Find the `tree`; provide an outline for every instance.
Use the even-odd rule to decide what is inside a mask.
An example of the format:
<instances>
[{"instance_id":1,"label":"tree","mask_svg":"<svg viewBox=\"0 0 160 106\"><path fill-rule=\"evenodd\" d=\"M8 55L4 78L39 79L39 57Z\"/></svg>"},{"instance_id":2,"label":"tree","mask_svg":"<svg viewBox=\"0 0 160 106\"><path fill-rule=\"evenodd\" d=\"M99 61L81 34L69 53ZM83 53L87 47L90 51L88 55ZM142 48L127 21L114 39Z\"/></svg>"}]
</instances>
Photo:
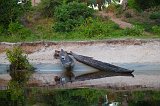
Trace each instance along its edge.
<instances>
[{"instance_id":1,"label":"tree","mask_svg":"<svg viewBox=\"0 0 160 106\"><path fill-rule=\"evenodd\" d=\"M93 9L87 7L87 5L83 3L71 2L72 3L65 4L58 7L55 12L54 16L56 20L57 21L53 27L56 32L67 32L71 31L77 26L81 25L84 21L86 18L94 16L93 15L93 11L94 13Z\"/></svg>"},{"instance_id":2,"label":"tree","mask_svg":"<svg viewBox=\"0 0 160 106\"><path fill-rule=\"evenodd\" d=\"M160 5L160 0L128 0L128 4L130 8L133 8L137 10L144 10L149 8L152 7Z\"/></svg>"},{"instance_id":3,"label":"tree","mask_svg":"<svg viewBox=\"0 0 160 106\"><path fill-rule=\"evenodd\" d=\"M22 49L19 47L14 47L13 50L7 50L7 57L9 61L11 64L10 63L10 68L9 70L11 78L12 78L8 84L9 88L10 95L12 100L17 100L16 104L14 105L18 106L20 105L25 106L25 102L26 98L25 89L27 82L32 73L34 69L32 65L31 65L27 59L26 55L23 55Z\"/></svg>"},{"instance_id":4,"label":"tree","mask_svg":"<svg viewBox=\"0 0 160 106\"><path fill-rule=\"evenodd\" d=\"M11 63L10 66L10 70L9 68L10 75L12 79L12 80L17 82L21 85L25 85L25 84L28 80L30 76L30 75L34 69L32 65L31 65L27 59L26 55L23 55L23 53L21 49L22 48L16 47L14 47L13 50L7 50L6 55L7 53L7 57L10 63Z\"/></svg>"},{"instance_id":5,"label":"tree","mask_svg":"<svg viewBox=\"0 0 160 106\"><path fill-rule=\"evenodd\" d=\"M23 4L18 4L17 0L0 0L0 15L1 13L0 20L0 25L4 27L3 28L7 29L9 24L12 22L16 21L19 17L23 15L25 12L26 11L30 8L31 4L31 2L29 1Z\"/></svg>"}]
</instances>

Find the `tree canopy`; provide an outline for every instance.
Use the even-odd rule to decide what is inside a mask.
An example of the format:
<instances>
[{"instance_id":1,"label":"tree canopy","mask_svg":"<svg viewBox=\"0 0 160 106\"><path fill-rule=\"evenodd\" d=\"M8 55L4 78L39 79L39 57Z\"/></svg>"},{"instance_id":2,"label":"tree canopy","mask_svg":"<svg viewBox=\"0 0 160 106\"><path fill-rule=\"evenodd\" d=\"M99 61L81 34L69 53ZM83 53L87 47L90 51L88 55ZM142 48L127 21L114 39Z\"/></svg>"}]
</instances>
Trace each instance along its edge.
<instances>
[{"instance_id":1,"label":"tree canopy","mask_svg":"<svg viewBox=\"0 0 160 106\"><path fill-rule=\"evenodd\" d=\"M31 4L30 0L29 2L28 0L27 2L22 4L18 4L17 0L0 0L0 13L1 15L0 20L0 24L3 28L7 29L9 24L11 23L9 22L13 22L17 20L20 16L24 14L24 12L28 10L30 8Z\"/></svg>"}]
</instances>

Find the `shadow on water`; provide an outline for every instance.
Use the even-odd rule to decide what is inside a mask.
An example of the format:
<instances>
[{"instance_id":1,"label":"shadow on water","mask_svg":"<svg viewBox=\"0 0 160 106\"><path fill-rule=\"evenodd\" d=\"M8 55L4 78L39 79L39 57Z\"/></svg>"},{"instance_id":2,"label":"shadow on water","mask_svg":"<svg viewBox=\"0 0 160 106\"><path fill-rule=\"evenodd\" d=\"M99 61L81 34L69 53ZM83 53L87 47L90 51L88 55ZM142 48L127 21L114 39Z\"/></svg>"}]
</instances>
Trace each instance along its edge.
<instances>
[{"instance_id":1,"label":"shadow on water","mask_svg":"<svg viewBox=\"0 0 160 106\"><path fill-rule=\"evenodd\" d=\"M127 76L134 77L134 75L133 74L123 73L107 72L103 71L98 71L96 72L90 73L81 75L76 77L75 79L78 80L82 80L80 81L84 80L95 79L107 77L120 76Z\"/></svg>"}]
</instances>

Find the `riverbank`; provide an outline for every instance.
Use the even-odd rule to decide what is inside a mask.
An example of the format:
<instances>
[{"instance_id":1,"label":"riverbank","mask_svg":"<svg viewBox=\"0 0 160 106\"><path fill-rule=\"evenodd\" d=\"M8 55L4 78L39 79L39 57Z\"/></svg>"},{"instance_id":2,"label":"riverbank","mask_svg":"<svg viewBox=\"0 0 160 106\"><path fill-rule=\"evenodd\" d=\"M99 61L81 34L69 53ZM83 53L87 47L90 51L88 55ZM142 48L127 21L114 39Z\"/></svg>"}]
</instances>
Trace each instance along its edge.
<instances>
[{"instance_id":1,"label":"riverbank","mask_svg":"<svg viewBox=\"0 0 160 106\"><path fill-rule=\"evenodd\" d=\"M59 60L55 59L54 59L53 55L55 50L59 50L62 48L67 51L71 51L80 54L92 57L95 59L113 64L121 64L130 63L130 64L134 63L138 64L139 63L151 63L153 64L160 63L160 40L138 40L127 39L123 40L115 40L101 41L79 42L48 42L26 43L1 43L0 45L0 49L1 53L0 54L1 64L7 64L9 63L6 57L6 55L4 51L6 48L11 48L15 45L20 45L27 55L28 55L29 62L38 64L45 63L54 64L59 63ZM155 88L159 89L160 87L160 75L155 75L157 74L151 75L153 74L149 75L139 74L141 75L134 75L134 77L122 76L107 77L98 79L94 79L82 81L76 81L72 83L68 83L64 85L66 88L85 87L92 87L113 88L129 89L140 88ZM30 80L30 85L37 86L47 86L62 87L58 85L55 86L56 82L54 81L54 77L58 75L54 73L35 73ZM7 77L2 77L2 75L0 75L0 79L3 80L9 80L4 78L9 78L8 74Z\"/></svg>"}]
</instances>

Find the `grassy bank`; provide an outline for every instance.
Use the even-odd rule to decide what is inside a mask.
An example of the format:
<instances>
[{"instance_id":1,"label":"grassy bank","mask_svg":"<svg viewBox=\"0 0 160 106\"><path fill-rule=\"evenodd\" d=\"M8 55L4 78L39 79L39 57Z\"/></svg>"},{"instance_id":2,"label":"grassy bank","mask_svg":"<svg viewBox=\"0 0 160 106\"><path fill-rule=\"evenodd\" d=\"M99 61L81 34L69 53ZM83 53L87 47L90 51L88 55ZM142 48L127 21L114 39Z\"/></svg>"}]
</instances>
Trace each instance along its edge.
<instances>
[{"instance_id":1,"label":"grassy bank","mask_svg":"<svg viewBox=\"0 0 160 106\"><path fill-rule=\"evenodd\" d=\"M94 40L102 40L106 39L123 38L141 38L145 39L150 38L160 38L160 33L146 32L147 29L146 28L147 26L144 27L142 24L137 24L136 22L138 21L133 21L136 23L134 24L133 22L134 27L129 29L130 28L122 29L119 26L119 25L110 20L108 17L103 18L98 16L94 18L89 17L80 26L74 27L74 29L72 31L68 32L55 32L53 28L53 27L56 22L54 19L55 18L50 18L42 17L38 16L38 20L34 18L36 17L34 12L30 12L27 17L26 17L29 22L28 22L27 26L24 26L19 23L15 23L11 24L11 26L10 30L6 33L1 33L0 36L0 42L21 42L40 41L82 41L87 40L85 41ZM154 31L159 31L158 27L152 27L156 30Z\"/></svg>"},{"instance_id":2,"label":"grassy bank","mask_svg":"<svg viewBox=\"0 0 160 106\"><path fill-rule=\"evenodd\" d=\"M103 10L104 16L98 16L99 12L89 8L84 3L71 2L72 0L65 3L49 0L47 1L42 1L39 5L35 7L31 7L27 10L23 16L16 16L19 18L13 19L16 21L12 21L7 24L5 28L3 25L0 25L0 42L18 42L41 41L68 41L97 40L119 38L160 38L159 13L159 7L148 9L148 12L145 11L141 12L135 11L132 9L130 9L123 11L121 5L111 5L105 10ZM109 12L110 9L115 15L123 20L133 24L135 26L132 28L121 29L118 24L114 23L107 15L106 11Z\"/></svg>"},{"instance_id":3,"label":"grassy bank","mask_svg":"<svg viewBox=\"0 0 160 106\"><path fill-rule=\"evenodd\" d=\"M27 28L24 28L17 30L17 32L13 34L9 35L2 34L0 37L0 42L21 42L40 41L72 41L91 40L100 40L104 39L123 38L159 38L160 36L156 34L147 34L143 32L145 31L137 26L133 28L129 29L130 28L123 29L119 28L119 26L113 22L107 19L106 20L98 19L93 19L91 18L87 20L84 24L80 26L75 28L73 31L64 33L60 33L54 32L52 27L54 22L54 20L49 18L44 18L46 19L40 19L35 21L34 24ZM87 23L87 21L92 21L89 23Z\"/></svg>"},{"instance_id":4,"label":"grassy bank","mask_svg":"<svg viewBox=\"0 0 160 106\"><path fill-rule=\"evenodd\" d=\"M96 106L99 104L103 104L103 105L107 102L106 99L106 94L109 102L107 103L118 102L120 106L126 104L129 106L143 106L141 105L150 106L158 106L158 105L160 102L160 91L151 90L147 90L143 91L144 90L138 91L115 91L103 89L92 89L88 88L78 89L49 89L51 90L33 88L31 89L26 89L25 96L26 96L25 101L25 103L29 106L37 105L40 106L81 106L85 105L86 106ZM19 103L15 100L11 100L10 97L10 95L8 91L0 91L0 105L3 105L5 102L5 106L6 106L13 103Z\"/></svg>"}]
</instances>

